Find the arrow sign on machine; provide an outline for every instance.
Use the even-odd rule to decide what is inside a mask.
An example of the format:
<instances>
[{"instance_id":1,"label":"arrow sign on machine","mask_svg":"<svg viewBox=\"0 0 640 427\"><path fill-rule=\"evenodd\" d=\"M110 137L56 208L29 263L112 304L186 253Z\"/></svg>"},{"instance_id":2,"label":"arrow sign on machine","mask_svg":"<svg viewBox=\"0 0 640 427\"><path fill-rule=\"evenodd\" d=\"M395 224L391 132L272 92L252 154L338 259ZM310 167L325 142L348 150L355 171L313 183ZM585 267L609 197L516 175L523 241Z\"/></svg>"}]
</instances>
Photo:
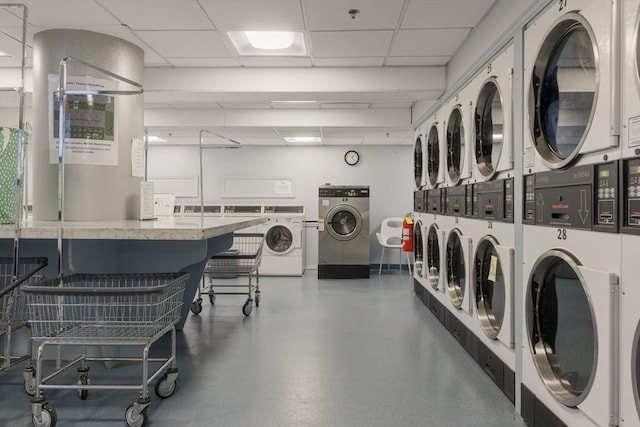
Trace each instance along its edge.
<instances>
[{"instance_id":1,"label":"arrow sign on machine","mask_svg":"<svg viewBox=\"0 0 640 427\"><path fill-rule=\"evenodd\" d=\"M539 193L538 198L536 203L537 207L537 221L542 220L543 216L543 211L544 201L543 197L541 193Z\"/></svg>"},{"instance_id":2,"label":"arrow sign on machine","mask_svg":"<svg viewBox=\"0 0 640 427\"><path fill-rule=\"evenodd\" d=\"M580 208L578 211L582 224L585 224L587 219L588 219L589 214L589 210L587 204L587 191L588 190L584 189L580 191Z\"/></svg>"}]
</instances>

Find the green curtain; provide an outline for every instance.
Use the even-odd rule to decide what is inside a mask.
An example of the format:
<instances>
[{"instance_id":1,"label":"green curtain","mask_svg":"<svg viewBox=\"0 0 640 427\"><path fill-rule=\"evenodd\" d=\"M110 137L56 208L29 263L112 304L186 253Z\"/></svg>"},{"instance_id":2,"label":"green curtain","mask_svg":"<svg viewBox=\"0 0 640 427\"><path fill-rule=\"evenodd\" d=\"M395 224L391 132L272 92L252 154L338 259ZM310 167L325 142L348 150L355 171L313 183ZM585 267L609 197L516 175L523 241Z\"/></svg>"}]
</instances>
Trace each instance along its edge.
<instances>
[{"instance_id":1,"label":"green curtain","mask_svg":"<svg viewBox=\"0 0 640 427\"><path fill-rule=\"evenodd\" d=\"M15 222L16 182L16 174L18 154L18 129L12 128L0 128L0 224L11 224Z\"/></svg>"}]
</instances>

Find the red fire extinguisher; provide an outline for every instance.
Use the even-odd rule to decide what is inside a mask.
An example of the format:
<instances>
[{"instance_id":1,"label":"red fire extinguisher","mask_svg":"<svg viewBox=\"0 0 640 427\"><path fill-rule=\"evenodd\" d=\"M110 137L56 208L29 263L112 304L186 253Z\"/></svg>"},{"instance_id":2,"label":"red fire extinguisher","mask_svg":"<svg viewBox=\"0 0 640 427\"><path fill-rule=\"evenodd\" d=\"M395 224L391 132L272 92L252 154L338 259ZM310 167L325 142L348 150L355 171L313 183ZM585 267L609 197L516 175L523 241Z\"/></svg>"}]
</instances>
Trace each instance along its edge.
<instances>
[{"instance_id":1,"label":"red fire extinguisher","mask_svg":"<svg viewBox=\"0 0 640 427\"><path fill-rule=\"evenodd\" d=\"M402 226L402 250L405 252L413 252L413 232L414 228L413 219L411 216L405 216Z\"/></svg>"}]
</instances>

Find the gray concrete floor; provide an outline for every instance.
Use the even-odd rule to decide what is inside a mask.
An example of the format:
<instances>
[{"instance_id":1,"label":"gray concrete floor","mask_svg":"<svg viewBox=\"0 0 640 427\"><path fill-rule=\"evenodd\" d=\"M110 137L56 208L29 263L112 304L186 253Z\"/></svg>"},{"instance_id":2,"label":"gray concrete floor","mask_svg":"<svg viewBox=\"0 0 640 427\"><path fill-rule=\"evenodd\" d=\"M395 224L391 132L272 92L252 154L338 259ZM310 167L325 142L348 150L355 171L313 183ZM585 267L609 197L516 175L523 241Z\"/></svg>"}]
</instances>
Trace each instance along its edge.
<instances>
[{"instance_id":1,"label":"gray concrete floor","mask_svg":"<svg viewBox=\"0 0 640 427\"><path fill-rule=\"evenodd\" d=\"M215 308L206 303L200 316L189 316L183 332L178 333L178 362L180 371L176 393L162 401L152 392L152 403L148 410L148 426L161 427L208 425L226 426L525 426L507 399L413 293L412 278L406 273L391 272L365 280L316 280L316 271L308 271L303 278L261 278L262 302L247 319L241 314L242 296L218 296ZM82 402L72 390L48 391L46 397L58 414L58 426L122 426L124 411L138 397L135 391L90 391L88 399ZM29 399L23 390L22 365L0 375L0 426L32 426ZM119 366L107 370L101 366L92 366L91 371L92 384L98 384L104 378L115 382L138 376L140 371L134 366ZM154 351L166 350L169 340L163 339L156 344ZM70 372L72 382L76 372Z\"/></svg>"}]
</instances>

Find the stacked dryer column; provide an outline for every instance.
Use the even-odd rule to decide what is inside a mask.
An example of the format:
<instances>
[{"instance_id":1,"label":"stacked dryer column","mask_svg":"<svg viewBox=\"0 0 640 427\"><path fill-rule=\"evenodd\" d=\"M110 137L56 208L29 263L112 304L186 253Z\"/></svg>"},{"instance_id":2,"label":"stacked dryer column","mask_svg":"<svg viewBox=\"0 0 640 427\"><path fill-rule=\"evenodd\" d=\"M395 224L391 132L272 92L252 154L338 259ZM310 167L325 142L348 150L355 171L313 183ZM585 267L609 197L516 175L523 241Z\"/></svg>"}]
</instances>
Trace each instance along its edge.
<instances>
[{"instance_id":1,"label":"stacked dryer column","mask_svg":"<svg viewBox=\"0 0 640 427\"><path fill-rule=\"evenodd\" d=\"M615 83L612 71L612 53L617 50L614 7L620 2L572 0L569 8L555 2L527 26L524 34L525 108L524 152L523 271L524 297L520 303L523 311L522 398L522 415L530 427L563 424L574 426L601 426L618 425L618 374L617 370L618 292L622 253L618 231L618 162L620 151L615 130L617 123L610 113L616 110Z\"/></svg>"}]
</instances>

